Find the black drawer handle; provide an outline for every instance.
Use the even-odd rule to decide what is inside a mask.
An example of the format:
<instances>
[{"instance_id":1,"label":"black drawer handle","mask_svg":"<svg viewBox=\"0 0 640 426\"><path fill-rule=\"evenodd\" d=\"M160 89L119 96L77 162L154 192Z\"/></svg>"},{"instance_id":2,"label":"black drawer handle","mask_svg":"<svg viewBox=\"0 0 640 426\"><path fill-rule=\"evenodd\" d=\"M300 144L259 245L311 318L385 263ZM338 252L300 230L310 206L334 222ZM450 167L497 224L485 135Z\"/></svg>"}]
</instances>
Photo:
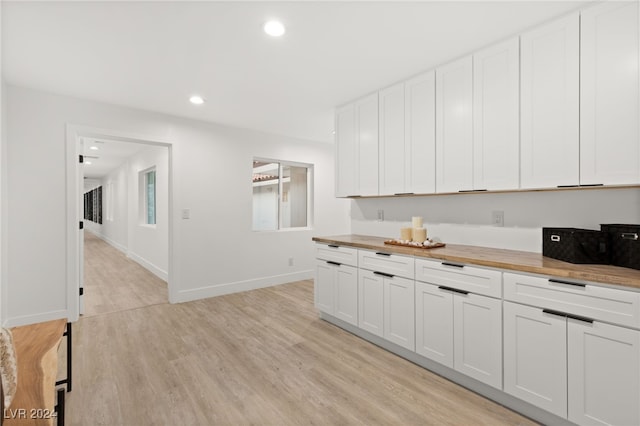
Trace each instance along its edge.
<instances>
[{"instance_id":1,"label":"black drawer handle","mask_svg":"<svg viewBox=\"0 0 640 426\"><path fill-rule=\"evenodd\" d=\"M465 265L458 264L446 262L441 262L442 265L447 266L460 268L464 268Z\"/></svg>"},{"instance_id":2,"label":"black drawer handle","mask_svg":"<svg viewBox=\"0 0 640 426\"><path fill-rule=\"evenodd\" d=\"M337 266L341 266L341 263L336 262L332 261L326 261L327 264L329 264Z\"/></svg>"},{"instance_id":3,"label":"black drawer handle","mask_svg":"<svg viewBox=\"0 0 640 426\"><path fill-rule=\"evenodd\" d=\"M395 276L393 275L381 272L376 271L372 272L376 275L385 276L383 277L392 278Z\"/></svg>"},{"instance_id":4,"label":"black drawer handle","mask_svg":"<svg viewBox=\"0 0 640 426\"><path fill-rule=\"evenodd\" d=\"M378 255L383 256L391 256L391 254L390 253L377 252L374 254Z\"/></svg>"},{"instance_id":5,"label":"black drawer handle","mask_svg":"<svg viewBox=\"0 0 640 426\"><path fill-rule=\"evenodd\" d=\"M486 189L471 189L467 190L460 190L457 192L462 193L479 192L485 192L488 190Z\"/></svg>"},{"instance_id":6,"label":"black drawer handle","mask_svg":"<svg viewBox=\"0 0 640 426\"><path fill-rule=\"evenodd\" d=\"M470 293L467 291L462 290L445 286L439 286L438 288L442 290L450 291L453 292L466 295Z\"/></svg>"},{"instance_id":7,"label":"black drawer handle","mask_svg":"<svg viewBox=\"0 0 640 426\"><path fill-rule=\"evenodd\" d=\"M393 194L397 196L404 195L414 195L414 193L412 192L402 192L398 193Z\"/></svg>"},{"instance_id":8,"label":"black drawer handle","mask_svg":"<svg viewBox=\"0 0 640 426\"><path fill-rule=\"evenodd\" d=\"M329 244L328 247L333 248L337 248L341 247L339 245Z\"/></svg>"},{"instance_id":9,"label":"black drawer handle","mask_svg":"<svg viewBox=\"0 0 640 426\"><path fill-rule=\"evenodd\" d=\"M543 309L543 313L572 319L592 324L594 321L593 319L585 317L553 310L549 309Z\"/></svg>"},{"instance_id":10,"label":"black drawer handle","mask_svg":"<svg viewBox=\"0 0 640 426\"><path fill-rule=\"evenodd\" d=\"M563 317L567 317L567 314L563 312L549 309L543 309L542 313L558 316Z\"/></svg>"},{"instance_id":11,"label":"black drawer handle","mask_svg":"<svg viewBox=\"0 0 640 426\"><path fill-rule=\"evenodd\" d=\"M579 287L586 287L586 285L585 284L572 282L555 279L548 279L549 282L552 283L562 284L574 286Z\"/></svg>"},{"instance_id":12,"label":"black drawer handle","mask_svg":"<svg viewBox=\"0 0 640 426\"><path fill-rule=\"evenodd\" d=\"M593 324L594 320L589 318L571 314L567 314L567 318L569 318L588 323Z\"/></svg>"}]
</instances>

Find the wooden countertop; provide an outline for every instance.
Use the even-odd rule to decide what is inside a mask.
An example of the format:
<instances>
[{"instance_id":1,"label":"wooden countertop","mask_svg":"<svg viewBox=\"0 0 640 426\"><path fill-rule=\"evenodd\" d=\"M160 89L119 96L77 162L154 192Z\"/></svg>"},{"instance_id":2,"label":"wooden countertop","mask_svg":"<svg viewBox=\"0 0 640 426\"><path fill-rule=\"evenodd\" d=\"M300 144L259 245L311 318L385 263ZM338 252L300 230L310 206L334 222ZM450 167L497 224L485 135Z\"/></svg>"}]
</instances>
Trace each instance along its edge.
<instances>
[{"instance_id":1,"label":"wooden countertop","mask_svg":"<svg viewBox=\"0 0 640 426\"><path fill-rule=\"evenodd\" d=\"M55 418L52 414L54 409L55 401L55 384L58 367L57 358L57 351L65 330L67 320L61 319L29 325L16 327L11 329L16 352L18 371L18 382L15 396L10 407L6 409L10 414L5 413L3 425L53 425ZM11 413L15 413L12 418Z\"/></svg>"},{"instance_id":2,"label":"wooden countertop","mask_svg":"<svg viewBox=\"0 0 640 426\"><path fill-rule=\"evenodd\" d=\"M318 242L413 256L418 257L430 258L522 272L526 272L591 282L613 285L640 290L640 270L609 265L573 264L546 257L539 253L464 245L446 244L445 247L429 249L413 248L383 244L388 238L360 235L338 235L340 236L313 237L312 240Z\"/></svg>"}]
</instances>

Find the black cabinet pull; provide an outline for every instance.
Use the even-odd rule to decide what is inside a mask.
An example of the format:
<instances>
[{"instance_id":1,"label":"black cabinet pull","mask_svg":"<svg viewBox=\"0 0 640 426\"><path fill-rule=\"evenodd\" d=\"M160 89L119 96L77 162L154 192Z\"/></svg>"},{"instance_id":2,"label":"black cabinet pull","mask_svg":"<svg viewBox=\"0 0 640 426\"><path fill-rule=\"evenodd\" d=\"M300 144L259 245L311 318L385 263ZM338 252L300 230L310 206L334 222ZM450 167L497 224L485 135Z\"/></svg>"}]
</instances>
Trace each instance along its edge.
<instances>
[{"instance_id":1,"label":"black cabinet pull","mask_svg":"<svg viewBox=\"0 0 640 426\"><path fill-rule=\"evenodd\" d=\"M326 261L327 264L329 264L337 266L341 266L341 263L336 262L332 261Z\"/></svg>"},{"instance_id":2,"label":"black cabinet pull","mask_svg":"<svg viewBox=\"0 0 640 426\"><path fill-rule=\"evenodd\" d=\"M586 285L585 284L572 282L555 279L548 279L549 282L552 283L562 284L574 286L579 287L586 287Z\"/></svg>"},{"instance_id":3,"label":"black cabinet pull","mask_svg":"<svg viewBox=\"0 0 640 426\"><path fill-rule=\"evenodd\" d=\"M328 247L334 248L338 248L340 247L339 245L329 244Z\"/></svg>"},{"instance_id":4,"label":"black cabinet pull","mask_svg":"<svg viewBox=\"0 0 640 426\"><path fill-rule=\"evenodd\" d=\"M398 193L393 194L397 196L404 195L414 195L414 193L412 192L402 192Z\"/></svg>"},{"instance_id":5,"label":"black cabinet pull","mask_svg":"<svg viewBox=\"0 0 640 426\"><path fill-rule=\"evenodd\" d=\"M390 253L377 252L374 254L378 255L385 256L391 256L391 254Z\"/></svg>"},{"instance_id":6,"label":"black cabinet pull","mask_svg":"<svg viewBox=\"0 0 640 426\"><path fill-rule=\"evenodd\" d=\"M577 184L570 184L568 185L557 185L557 188L576 188L580 186Z\"/></svg>"},{"instance_id":7,"label":"black cabinet pull","mask_svg":"<svg viewBox=\"0 0 640 426\"><path fill-rule=\"evenodd\" d=\"M485 192L488 190L486 189L472 189L468 190L460 190L457 192L461 193L478 192Z\"/></svg>"},{"instance_id":8,"label":"black cabinet pull","mask_svg":"<svg viewBox=\"0 0 640 426\"><path fill-rule=\"evenodd\" d=\"M392 278L395 276L393 275L381 272L376 271L372 272L376 275L385 276L383 277Z\"/></svg>"},{"instance_id":9,"label":"black cabinet pull","mask_svg":"<svg viewBox=\"0 0 640 426\"><path fill-rule=\"evenodd\" d=\"M576 320L593 324L594 320L590 318L580 316L571 314L566 314L567 318L570 318Z\"/></svg>"},{"instance_id":10,"label":"black cabinet pull","mask_svg":"<svg viewBox=\"0 0 640 426\"><path fill-rule=\"evenodd\" d=\"M543 309L542 313L558 316L563 317L567 317L567 314L563 312L549 309Z\"/></svg>"},{"instance_id":11,"label":"black cabinet pull","mask_svg":"<svg viewBox=\"0 0 640 426\"><path fill-rule=\"evenodd\" d=\"M441 262L442 265L447 266L455 267L459 268L463 268L464 266L464 265L452 263L446 262Z\"/></svg>"},{"instance_id":12,"label":"black cabinet pull","mask_svg":"<svg viewBox=\"0 0 640 426\"><path fill-rule=\"evenodd\" d=\"M437 288L444 290L453 292L466 295L470 293L467 291L462 290L445 286L440 286Z\"/></svg>"},{"instance_id":13,"label":"black cabinet pull","mask_svg":"<svg viewBox=\"0 0 640 426\"><path fill-rule=\"evenodd\" d=\"M580 184L580 187L594 187L605 186L601 183L596 183L592 184Z\"/></svg>"}]
</instances>

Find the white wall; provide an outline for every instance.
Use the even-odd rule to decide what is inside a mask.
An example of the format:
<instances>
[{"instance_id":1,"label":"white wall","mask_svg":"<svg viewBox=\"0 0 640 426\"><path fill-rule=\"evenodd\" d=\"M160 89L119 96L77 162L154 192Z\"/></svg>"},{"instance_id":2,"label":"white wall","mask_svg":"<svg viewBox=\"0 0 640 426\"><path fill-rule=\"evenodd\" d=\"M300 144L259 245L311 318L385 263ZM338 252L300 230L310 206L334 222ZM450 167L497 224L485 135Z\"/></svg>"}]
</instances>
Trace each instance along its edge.
<instances>
[{"instance_id":1,"label":"white wall","mask_svg":"<svg viewBox=\"0 0 640 426\"><path fill-rule=\"evenodd\" d=\"M7 190L2 203L7 206L6 225L8 279L3 284L3 322L12 326L67 316L67 283L73 283L73 277L66 277L66 170L65 157L67 124L93 127L138 135L146 139L171 141L173 202L170 207L173 215L173 262L170 266L171 272L170 299L177 302L313 277L313 236L349 233L348 201L334 198L333 146L158 114L76 99L8 85L5 89L7 112ZM314 213L315 223L313 229L281 232L251 232L252 162L254 157L281 159L315 165ZM181 209L191 209L191 219L181 219ZM288 266L288 258L294 258L294 266Z\"/></svg>"},{"instance_id":2,"label":"white wall","mask_svg":"<svg viewBox=\"0 0 640 426\"><path fill-rule=\"evenodd\" d=\"M459 194L413 197L362 199L351 202L352 233L374 235L389 238L399 238L400 227L410 225L412 216L423 216L429 237L437 237L446 243L475 245L538 252L542 249L542 227L570 227L596 229L603 223L640 223L640 189L634 188L619 189L590 189L541 192ZM503 211L505 226L501 228L490 225L492 211ZM384 222L378 221L378 210L384 210Z\"/></svg>"},{"instance_id":3,"label":"white wall","mask_svg":"<svg viewBox=\"0 0 640 426\"><path fill-rule=\"evenodd\" d=\"M127 255L165 281L168 280L168 240L169 230L168 207L168 186L169 182L168 175L168 147L149 147L128 160L128 236ZM146 170L155 166L156 174L156 225L148 225L142 223L140 206L145 198L140 196L140 172Z\"/></svg>"},{"instance_id":4,"label":"white wall","mask_svg":"<svg viewBox=\"0 0 640 426\"><path fill-rule=\"evenodd\" d=\"M85 179L85 191L102 186L103 205L102 224L85 221L85 229L92 232L165 281L168 280L169 263L168 259L169 207L168 203L169 167L169 152L167 147L155 146L148 146L127 160L119 167L101 180ZM156 169L156 225L147 225L142 223L140 211L139 174L152 167Z\"/></svg>"}]
</instances>

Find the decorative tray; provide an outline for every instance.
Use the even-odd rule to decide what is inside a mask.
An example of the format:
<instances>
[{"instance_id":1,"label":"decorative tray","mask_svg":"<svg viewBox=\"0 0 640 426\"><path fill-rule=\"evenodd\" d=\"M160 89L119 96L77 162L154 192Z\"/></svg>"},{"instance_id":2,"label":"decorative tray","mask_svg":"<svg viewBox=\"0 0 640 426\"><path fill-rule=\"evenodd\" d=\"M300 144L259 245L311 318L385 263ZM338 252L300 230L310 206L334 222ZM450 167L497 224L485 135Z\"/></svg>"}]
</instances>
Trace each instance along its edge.
<instances>
[{"instance_id":1,"label":"decorative tray","mask_svg":"<svg viewBox=\"0 0 640 426\"><path fill-rule=\"evenodd\" d=\"M392 239L393 240L385 240L383 244L391 245L407 247L411 248L428 249L436 248L445 247L445 244L440 242L430 241L428 240L423 243L420 243L400 240L396 240Z\"/></svg>"}]
</instances>

